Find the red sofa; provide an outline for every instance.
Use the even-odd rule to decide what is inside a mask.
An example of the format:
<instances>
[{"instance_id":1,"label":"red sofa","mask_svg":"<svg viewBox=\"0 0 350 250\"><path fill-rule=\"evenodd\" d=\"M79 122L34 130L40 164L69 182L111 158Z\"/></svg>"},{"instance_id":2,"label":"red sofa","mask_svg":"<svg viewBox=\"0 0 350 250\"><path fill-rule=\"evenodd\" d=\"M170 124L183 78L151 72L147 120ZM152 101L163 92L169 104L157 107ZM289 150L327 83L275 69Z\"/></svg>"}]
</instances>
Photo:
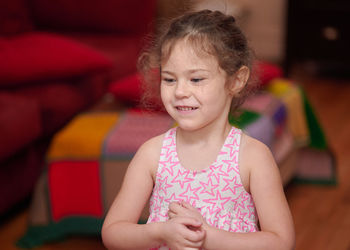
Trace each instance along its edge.
<instances>
[{"instance_id":1,"label":"red sofa","mask_svg":"<svg viewBox=\"0 0 350 250\"><path fill-rule=\"evenodd\" d=\"M107 90L109 83L135 72L137 58L144 34L150 31L155 13L155 0L140 1L136 0L54 0L1 0L0 5L0 198L0 216L5 214L15 205L22 201L32 193L33 187L43 167L44 155L52 135L66 124L73 116L97 103Z\"/></svg>"}]
</instances>

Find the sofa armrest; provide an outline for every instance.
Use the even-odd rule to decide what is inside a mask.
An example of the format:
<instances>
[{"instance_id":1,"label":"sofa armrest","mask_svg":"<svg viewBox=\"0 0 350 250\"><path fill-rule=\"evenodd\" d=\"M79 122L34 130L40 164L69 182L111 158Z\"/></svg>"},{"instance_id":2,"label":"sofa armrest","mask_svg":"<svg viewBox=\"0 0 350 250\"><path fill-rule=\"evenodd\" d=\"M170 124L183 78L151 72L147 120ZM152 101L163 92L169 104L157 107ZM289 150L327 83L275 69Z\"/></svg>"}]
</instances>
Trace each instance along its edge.
<instances>
[{"instance_id":1,"label":"sofa armrest","mask_svg":"<svg viewBox=\"0 0 350 250\"><path fill-rule=\"evenodd\" d=\"M36 100L4 92L0 92L0 136L1 140L0 147L0 162L13 154L36 139L41 133L41 122L39 106Z\"/></svg>"}]
</instances>

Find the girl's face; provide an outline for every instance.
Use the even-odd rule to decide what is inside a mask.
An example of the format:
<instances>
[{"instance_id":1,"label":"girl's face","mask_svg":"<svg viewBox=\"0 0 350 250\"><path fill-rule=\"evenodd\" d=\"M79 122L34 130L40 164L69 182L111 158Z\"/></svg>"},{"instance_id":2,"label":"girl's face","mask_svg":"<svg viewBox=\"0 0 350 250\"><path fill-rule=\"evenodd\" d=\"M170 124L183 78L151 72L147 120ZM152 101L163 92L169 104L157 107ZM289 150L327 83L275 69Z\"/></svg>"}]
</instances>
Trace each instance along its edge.
<instances>
[{"instance_id":1,"label":"girl's face","mask_svg":"<svg viewBox=\"0 0 350 250\"><path fill-rule=\"evenodd\" d=\"M182 129L189 130L194 130L202 128L209 125L226 125L231 103L232 96L226 86L227 78L226 72L219 67L217 60L214 56L206 54L198 55L191 45L185 40L179 40L174 46L169 57L161 66L161 99L167 111L177 122Z\"/></svg>"}]
</instances>

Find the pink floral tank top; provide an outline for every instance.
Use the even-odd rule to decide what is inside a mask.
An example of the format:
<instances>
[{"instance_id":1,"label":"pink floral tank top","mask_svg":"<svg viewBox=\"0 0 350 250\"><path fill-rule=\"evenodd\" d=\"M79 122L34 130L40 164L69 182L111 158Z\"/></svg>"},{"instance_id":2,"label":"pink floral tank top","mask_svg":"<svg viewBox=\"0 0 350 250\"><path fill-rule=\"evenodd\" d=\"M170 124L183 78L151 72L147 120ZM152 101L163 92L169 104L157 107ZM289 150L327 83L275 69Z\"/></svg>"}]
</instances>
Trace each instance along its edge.
<instances>
[{"instance_id":1,"label":"pink floral tank top","mask_svg":"<svg viewBox=\"0 0 350 250\"><path fill-rule=\"evenodd\" d=\"M150 215L147 223L156 222L160 222L168 220L168 208L170 203L174 201L186 201L198 209L209 225L228 231L235 232L253 232L258 231L258 223L256 211L251 195L245 190L242 184L239 171L238 160L241 135L241 130L234 127L233 126L215 162L205 169L200 171L195 171L189 170L181 166L177 153L176 146L176 128L170 129L165 135L161 151L158 169L156 176L156 182L150 200Z\"/></svg>"}]
</instances>

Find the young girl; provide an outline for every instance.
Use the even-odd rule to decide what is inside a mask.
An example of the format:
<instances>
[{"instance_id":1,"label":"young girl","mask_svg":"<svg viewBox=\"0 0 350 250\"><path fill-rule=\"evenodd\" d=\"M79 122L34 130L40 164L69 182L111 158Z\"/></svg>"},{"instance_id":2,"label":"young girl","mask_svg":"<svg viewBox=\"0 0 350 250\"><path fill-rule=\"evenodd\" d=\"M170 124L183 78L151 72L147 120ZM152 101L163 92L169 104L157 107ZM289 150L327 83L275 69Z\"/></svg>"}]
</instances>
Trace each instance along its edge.
<instances>
[{"instance_id":1,"label":"young girl","mask_svg":"<svg viewBox=\"0 0 350 250\"><path fill-rule=\"evenodd\" d=\"M161 135L151 139L141 146L131 162L124 179L122 187L107 215L102 230L103 241L106 247L112 249L147 249L151 248L172 249L292 249L294 245L294 235L292 219L284 194L278 169L268 148L260 142L243 133L240 129L231 126L228 121L228 113L241 103L251 87L248 81L251 67L251 54L244 36L237 26L234 17L206 10L186 14L175 19L153 47L143 54L140 61L141 65L149 74L160 73L160 79L155 89L159 89L162 103L167 111L177 122L178 126ZM146 203L150 198L150 214L147 225L136 224Z\"/></svg>"}]
</instances>

